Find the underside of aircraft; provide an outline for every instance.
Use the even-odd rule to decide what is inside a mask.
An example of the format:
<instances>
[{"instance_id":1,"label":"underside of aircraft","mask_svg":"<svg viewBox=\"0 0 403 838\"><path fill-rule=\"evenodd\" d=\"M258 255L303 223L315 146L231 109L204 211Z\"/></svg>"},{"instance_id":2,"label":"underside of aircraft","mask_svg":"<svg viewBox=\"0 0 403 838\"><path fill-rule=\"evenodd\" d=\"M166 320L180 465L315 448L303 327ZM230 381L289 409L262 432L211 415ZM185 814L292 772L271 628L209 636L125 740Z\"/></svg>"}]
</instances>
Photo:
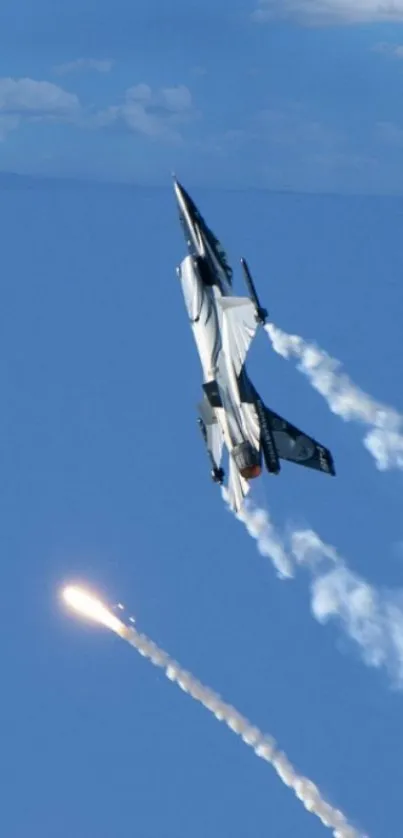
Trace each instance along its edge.
<instances>
[{"instance_id":1,"label":"underside of aircraft","mask_svg":"<svg viewBox=\"0 0 403 838\"><path fill-rule=\"evenodd\" d=\"M238 512L250 488L249 482L261 475L263 462L269 474L279 474L282 459L332 475L335 471L332 454L328 449L265 405L247 374L245 360L250 346L260 325L265 325L268 313L260 304L253 279L245 258L240 261L249 297L235 297L232 286L233 273L223 247L206 223L193 201L181 185L175 180L175 191L189 252L178 270L192 328L201 360L204 375L203 398L199 406L199 424L210 460L212 480L222 485L225 477L222 461L224 445L228 451L229 470L227 492L229 503Z\"/></svg>"}]
</instances>

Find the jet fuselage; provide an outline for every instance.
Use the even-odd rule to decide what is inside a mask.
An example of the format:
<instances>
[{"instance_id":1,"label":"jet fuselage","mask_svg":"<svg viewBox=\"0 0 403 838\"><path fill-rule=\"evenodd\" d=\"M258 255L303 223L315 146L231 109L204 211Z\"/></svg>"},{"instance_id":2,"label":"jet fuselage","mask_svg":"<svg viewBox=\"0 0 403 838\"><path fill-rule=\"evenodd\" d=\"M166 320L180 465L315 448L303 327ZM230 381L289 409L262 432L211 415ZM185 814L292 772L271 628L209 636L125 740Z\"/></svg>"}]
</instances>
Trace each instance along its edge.
<instances>
[{"instance_id":1,"label":"jet fuselage","mask_svg":"<svg viewBox=\"0 0 403 838\"><path fill-rule=\"evenodd\" d=\"M202 367L205 393L211 408L221 429L226 446L230 454L238 446L248 442L255 454L251 463L246 464L240 473L248 480L261 474L261 454L259 448L259 427L253 402L242 402L240 386L244 393L249 387L249 381L244 370L238 378L230 356L224 352L222 337L223 327L223 316L219 298L233 296L231 288L227 283L220 285L207 281L210 275L208 263L200 256L195 258L189 255L182 261L178 272L187 311Z\"/></svg>"},{"instance_id":2,"label":"jet fuselage","mask_svg":"<svg viewBox=\"0 0 403 838\"><path fill-rule=\"evenodd\" d=\"M249 297L235 296L232 289L232 270L223 247L208 225L190 196L175 179L174 188L189 255L184 258L177 272L180 280L186 307L203 371L203 400L198 404L199 423L212 467L211 476L215 482L223 484L224 472L221 465L223 445L227 448L229 455L229 472L226 494L230 507L239 512L249 489L249 481L261 474L263 459L268 473L279 474L282 459L333 475L335 471L331 452L320 443L265 405L248 376L245 367L246 356L259 324L266 323L267 312L260 304L252 276L246 261L241 260Z\"/></svg>"}]
</instances>

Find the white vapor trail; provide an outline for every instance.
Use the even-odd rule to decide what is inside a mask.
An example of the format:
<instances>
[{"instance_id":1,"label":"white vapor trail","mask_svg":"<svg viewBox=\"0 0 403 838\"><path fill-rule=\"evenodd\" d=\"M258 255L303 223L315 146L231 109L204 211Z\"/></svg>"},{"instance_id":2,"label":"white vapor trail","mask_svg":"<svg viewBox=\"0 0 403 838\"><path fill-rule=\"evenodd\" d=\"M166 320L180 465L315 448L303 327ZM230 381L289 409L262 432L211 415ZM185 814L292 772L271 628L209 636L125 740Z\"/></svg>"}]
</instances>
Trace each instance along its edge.
<instances>
[{"instance_id":1,"label":"white vapor trail","mask_svg":"<svg viewBox=\"0 0 403 838\"><path fill-rule=\"evenodd\" d=\"M397 687L403 688L403 593L384 590L379 590L350 570L334 548L325 544L313 530L295 531L291 535L291 550L297 562L309 568L313 576L311 588L312 597L311 604L313 615L322 624L333 618L337 620L349 637L359 646L364 661L367 665L378 668L385 667ZM326 561L326 568L321 567Z\"/></svg>"},{"instance_id":2,"label":"white vapor trail","mask_svg":"<svg viewBox=\"0 0 403 838\"><path fill-rule=\"evenodd\" d=\"M293 790L296 796L303 804L306 810L316 815L325 826L333 830L333 838L360 838L360 833L349 824L344 814L324 800L317 786L309 779L298 774L285 754L279 750L275 740L263 733L231 705L227 703L216 693L196 679L192 674L185 670L164 651L159 648L153 641L133 628L126 627L125 633L120 635L143 656L149 660L157 667L163 668L168 679L175 683L184 691L210 711L218 720L223 722L251 748L258 757L271 764L284 784Z\"/></svg>"},{"instance_id":3,"label":"white vapor trail","mask_svg":"<svg viewBox=\"0 0 403 838\"><path fill-rule=\"evenodd\" d=\"M244 509L235 516L246 526L249 533L256 541L259 553L271 560L279 576L284 579L294 578L297 568L303 567L311 573L311 612L319 623L324 624L333 619L338 622L347 635L357 646L365 663L370 666L378 668L384 667L398 689L403 689L403 593L377 589L349 569L334 547L327 544L312 530L292 530L287 539L276 530L267 511L256 506L249 499L244 502ZM223 490L224 501L226 496Z\"/></svg>"},{"instance_id":4,"label":"white vapor trail","mask_svg":"<svg viewBox=\"0 0 403 838\"><path fill-rule=\"evenodd\" d=\"M299 336L288 334L273 324L267 324L265 328L275 351L285 359L294 358L298 360L298 368L309 380L311 384L326 400L332 412L347 421L357 421L371 428L364 438L364 444L375 460L379 470L383 471L393 468L403 469L403 417L394 409L378 402L355 385L341 369L340 362L312 343L307 342Z\"/></svg>"},{"instance_id":5,"label":"white vapor trail","mask_svg":"<svg viewBox=\"0 0 403 838\"><path fill-rule=\"evenodd\" d=\"M281 538L277 533L275 528L272 523L268 512L254 505L248 499L244 501L243 509L235 515L245 526L249 534L257 541L258 549L261 555L270 558L279 577L283 579L290 578L294 575L294 570L293 563L288 555ZM231 511L232 511L228 498L228 492L226 487L221 487L223 500Z\"/></svg>"}]
</instances>

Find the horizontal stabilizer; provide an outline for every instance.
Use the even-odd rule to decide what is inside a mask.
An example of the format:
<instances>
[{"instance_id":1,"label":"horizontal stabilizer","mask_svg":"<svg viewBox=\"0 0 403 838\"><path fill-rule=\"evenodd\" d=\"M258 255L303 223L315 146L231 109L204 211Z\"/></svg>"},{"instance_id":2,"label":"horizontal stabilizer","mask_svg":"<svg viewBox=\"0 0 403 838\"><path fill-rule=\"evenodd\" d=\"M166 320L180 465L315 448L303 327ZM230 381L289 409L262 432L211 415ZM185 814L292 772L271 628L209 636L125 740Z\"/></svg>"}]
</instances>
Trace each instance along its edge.
<instances>
[{"instance_id":1,"label":"horizontal stabilizer","mask_svg":"<svg viewBox=\"0 0 403 838\"><path fill-rule=\"evenodd\" d=\"M244 500L249 492L250 488L248 481L243 478L239 472L237 467L232 457L229 457L229 476L227 490L227 500L230 507L235 513L239 513L242 509Z\"/></svg>"},{"instance_id":2,"label":"horizontal stabilizer","mask_svg":"<svg viewBox=\"0 0 403 838\"><path fill-rule=\"evenodd\" d=\"M334 476L336 472L331 452L325 447L270 409L265 406L265 411L267 419L270 424L278 456L282 459L290 461Z\"/></svg>"}]
</instances>

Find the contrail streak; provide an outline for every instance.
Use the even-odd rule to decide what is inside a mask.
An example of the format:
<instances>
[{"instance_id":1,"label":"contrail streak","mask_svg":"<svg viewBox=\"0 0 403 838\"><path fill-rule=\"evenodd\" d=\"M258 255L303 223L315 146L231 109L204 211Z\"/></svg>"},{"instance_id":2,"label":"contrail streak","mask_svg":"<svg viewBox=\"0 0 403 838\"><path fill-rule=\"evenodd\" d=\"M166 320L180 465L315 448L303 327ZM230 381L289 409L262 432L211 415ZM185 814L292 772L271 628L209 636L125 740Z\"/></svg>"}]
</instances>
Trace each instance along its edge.
<instances>
[{"instance_id":1,"label":"contrail streak","mask_svg":"<svg viewBox=\"0 0 403 838\"><path fill-rule=\"evenodd\" d=\"M403 686L403 600L402 592L376 588L347 567L346 563L334 547L325 544L313 530L300 530L291 533L291 550L296 561L309 569L313 577L311 585L311 610L316 619L323 624L334 618L360 649L364 662L368 665L377 668L384 667L388 672L395 686L401 690Z\"/></svg>"},{"instance_id":2,"label":"contrail streak","mask_svg":"<svg viewBox=\"0 0 403 838\"><path fill-rule=\"evenodd\" d=\"M256 540L258 549L261 555L270 558L279 577L283 579L290 578L294 575L293 563L288 555L281 538L278 534L273 524L267 511L256 506L246 498L242 510L234 514L237 519L243 522L250 536ZM224 501L231 512L233 511L229 503L227 487L221 487L222 495Z\"/></svg>"},{"instance_id":3,"label":"contrail streak","mask_svg":"<svg viewBox=\"0 0 403 838\"><path fill-rule=\"evenodd\" d=\"M164 669L167 678L176 684L207 709L220 721L222 721L251 748L258 757L271 764L283 783L294 791L296 796L308 811L316 815L325 826L333 830L333 838L360 838L361 833L349 824L344 814L324 800L318 788L311 780L298 774L285 754L279 750L275 740L263 733L231 705L227 703L216 693L196 679L192 674L185 670L164 651L145 635L132 628L126 627L126 631L120 635L143 656L156 666Z\"/></svg>"},{"instance_id":4,"label":"contrail streak","mask_svg":"<svg viewBox=\"0 0 403 838\"><path fill-rule=\"evenodd\" d=\"M275 351L287 360L292 357L298 360L298 368L309 380L312 385L326 400L332 412L347 421L356 421L371 428L364 438L364 445L374 458L379 470L383 471L393 468L403 469L403 417L394 409L378 402L355 385L341 369L341 364L314 344L305 341L300 336L288 334L272 324L267 324L265 328Z\"/></svg>"},{"instance_id":5,"label":"contrail streak","mask_svg":"<svg viewBox=\"0 0 403 838\"><path fill-rule=\"evenodd\" d=\"M243 510L234 516L245 525L249 534L255 539L259 553L271 560L280 578L289 579L294 577L298 568L304 568L311 573L311 611L316 620L323 625L334 619L358 648L364 662L371 667L385 668L394 684L399 689L403 689L403 592L377 589L350 569L334 547L325 543L314 530L290 530L286 537L277 531L267 511L256 506L250 498L245 500ZM226 502L226 494L224 489L223 497Z\"/></svg>"}]
</instances>

